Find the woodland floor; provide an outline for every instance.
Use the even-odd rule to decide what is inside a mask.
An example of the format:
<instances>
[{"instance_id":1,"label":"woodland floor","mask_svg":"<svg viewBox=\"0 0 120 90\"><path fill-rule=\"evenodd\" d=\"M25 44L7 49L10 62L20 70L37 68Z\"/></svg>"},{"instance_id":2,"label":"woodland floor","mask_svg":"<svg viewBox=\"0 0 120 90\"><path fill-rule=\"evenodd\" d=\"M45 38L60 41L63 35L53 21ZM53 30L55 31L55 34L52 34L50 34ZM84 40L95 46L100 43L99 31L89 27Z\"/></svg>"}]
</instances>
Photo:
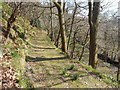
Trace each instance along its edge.
<instances>
[{"instance_id":1,"label":"woodland floor","mask_svg":"<svg viewBox=\"0 0 120 90\"><path fill-rule=\"evenodd\" d=\"M2 87L2 50L1 45L2 47L2 41L1 43L2 39L1 31L0 32L0 90ZM0 28L1 29L1 26Z\"/></svg>"},{"instance_id":2,"label":"woodland floor","mask_svg":"<svg viewBox=\"0 0 120 90\"><path fill-rule=\"evenodd\" d=\"M97 87L101 88L112 87L110 84L106 84L103 80L93 73L89 71L84 68L79 64L75 63L62 53L61 50L57 49L49 39L45 33L40 31L37 31L37 35L30 40L31 46L28 50L27 62L27 66L28 68L26 73L29 78L30 78L30 82L32 83L35 88L40 87L58 88L99 88ZM79 73L79 78L76 80L71 80L76 76L74 75L78 75ZM75 66L74 69L70 70L67 70L73 65Z\"/></svg>"}]
</instances>

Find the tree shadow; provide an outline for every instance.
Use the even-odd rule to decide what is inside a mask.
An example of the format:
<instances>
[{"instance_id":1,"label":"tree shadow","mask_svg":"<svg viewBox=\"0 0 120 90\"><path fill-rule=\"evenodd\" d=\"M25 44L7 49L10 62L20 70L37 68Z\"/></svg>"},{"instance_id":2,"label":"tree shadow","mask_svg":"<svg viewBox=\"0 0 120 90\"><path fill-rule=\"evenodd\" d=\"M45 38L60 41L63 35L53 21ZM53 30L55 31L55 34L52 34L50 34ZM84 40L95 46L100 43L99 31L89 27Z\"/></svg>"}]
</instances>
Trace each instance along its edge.
<instances>
[{"instance_id":1,"label":"tree shadow","mask_svg":"<svg viewBox=\"0 0 120 90\"><path fill-rule=\"evenodd\" d=\"M91 75L100 75L98 73L92 72L87 72Z\"/></svg>"},{"instance_id":2,"label":"tree shadow","mask_svg":"<svg viewBox=\"0 0 120 90\"><path fill-rule=\"evenodd\" d=\"M73 79L68 79L57 83L46 86L42 87L44 88L48 87L49 88L54 86L59 85L63 83L65 83L71 81Z\"/></svg>"},{"instance_id":3,"label":"tree shadow","mask_svg":"<svg viewBox=\"0 0 120 90\"><path fill-rule=\"evenodd\" d=\"M26 56L26 61L29 62L33 62L42 61L55 60L61 60L70 59L67 57L62 57L50 58L38 57L34 57Z\"/></svg>"},{"instance_id":4,"label":"tree shadow","mask_svg":"<svg viewBox=\"0 0 120 90\"><path fill-rule=\"evenodd\" d=\"M34 48L39 49L56 49L54 48L47 48L34 46L30 45Z\"/></svg>"},{"instance_id":5,"label":"tree shadow","mask_svg":"<svg viewBox=\"0 0 120 90\"><path fill-rule=\"evenodd\" d=\"M34 38L33 40L40 41L44 41L46 40L42 40L38 38Z\"/></svg>"},{"instance_id":6,"label":"tree shadow","mask_svg":"<svg viewBox=\"0 0 120 90\"><path fill-rule=\"evenodd\" d=\"M65 83L71 81L75 81L77 80L69 79L65 80L61 77L58 78L62 80L63 81L49 85L43 87L48 87L49 88L54 86L59 85L63 83ZM78 77L84 78L82 77L90 76L88 75L82 75ZM67 77L71 77L69 76L66 76L63 78Z\"/></svg>"},{"instance_id":7,"label":"tree shadow","mask_svg":"<svg viewBox=\"0 0 120 90\"><path fill-rule=\"evenodd\" d=\"M105 62L109 63L114 66L116 67L120 66L118 64L118 61L113 60L108 57L106 58L106 62L105 60L105 56L102 54L98 54L98 57L99 59L104 61Z\"/></svg>"},{"instance_id":8,"label":"tree shadow","mask_svg":"<svg viewBox=\"0 0 120 90\"><path fill-rule=\"evenodd\" d=\"M45 51L41 49L37 50L39 49L36 50L34 49L29 51L34 52L38 52Z\"/></svg>"}]
</instances>

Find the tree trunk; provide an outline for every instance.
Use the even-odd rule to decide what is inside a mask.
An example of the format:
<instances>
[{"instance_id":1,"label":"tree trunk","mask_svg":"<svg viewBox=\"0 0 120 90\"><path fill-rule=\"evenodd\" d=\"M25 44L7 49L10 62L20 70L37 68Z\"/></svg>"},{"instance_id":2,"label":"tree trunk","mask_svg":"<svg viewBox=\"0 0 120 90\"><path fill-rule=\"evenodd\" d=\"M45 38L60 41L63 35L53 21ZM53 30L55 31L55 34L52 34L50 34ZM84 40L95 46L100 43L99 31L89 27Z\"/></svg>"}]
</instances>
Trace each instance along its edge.
<instances>
[{"instance_id":1,"label":"tree trunk","mask_svg":"<svg viewBox=\"0 0 120 90\"><path fill-rule=\"evenodd\" d=\"M54 3L58 10L58 15L60 28L61 40L61 44L62 44L61 48L63 52L66 52L66 43L65 30L64 19L63 10L61 4L61 2L54 2Z\"/></svg>"},{"instance_id":2,"label":"tree trunk","mask_svg":"<svg viewBox=\"0 0 120 90\"><path fill-rule=\"evenodd\" d=\"M52 23L52 8L50 8L50 12L51 16L50 14L51 21L50 25L51 23L51 30L50 37L52 42L53 40L53 36ZM51 7L52 5L52 3L50 2Z\"/></svg>"},{"instance_id":3,"label":"tree trunk","mask_svg":"<svg viewBox=\"0 0 120 90\"><path fill-rule=\"evenodd\" d=\"M57 38L54 45L57 47L58 47L59 43L60 34L60 30L59 30Z\"/></svg>"},{"instance_id":4,"label":"tree trunk","mask_svg":"<svg viewBox=\"0 0 120 90\"><path fill-rule=\"evenodd\" d=\"M77 5L75 1L75 8L73 13L72 20L71 24L70 31L68 38L67 47L67 52L69 48L69 46L70 38L72 33L73 25L75 16L77 9Z\"/></svg>"},{"instance_id":5,"label":"tree trunk","mask_svg":"<svg viewBox=\"0 0 120 90\"><path fill-rule=\"evenodd\" d=\"M7 26L7 30L5 34L6 39L7 38L10 32L10 30L12 26L15 21L18 14L18 11L20 10L18 10L22 3L23 2L20 2L13 11L9 19L8 18Z\"/></svg>"},{"instance_id":6,"label":"tree trunk","mask_svg":"<svg viewBox=\"0 0 120 90\"><path fill-rule=\"evenodd\" d=\"M70 54L70 58L73 58L74 50L75 50L75 46L76 42L75 41L75 37L77 32L75 30L73 38L73 44L72 49Z\"/></svg>"},{"instance_id":7,"label":"tree trunk","mask_svg":"<svg viewBox=\"0 0 120 90\"><path fill-rule=\"evenodd\" d=\"M97 66L98 60L97 58L98 46L96 42L97 40L97 33L98 29L99 19L100 5L100 0L99 2L95 2L94 0L93 7L93 12L92 9L92 5L91 0L90 1L89 3L88 1L89 7L89 18L90 32L90 39L89 54L89 65L90 65L94 68L98 67Z\"/></svg>"},{"instance_id":8,"label":"tree trunk","mask_svg":"<svg viewBox=\"0 0 120 90\"><path fill-rule=\"evenodd\" d=\"M88 30L85 38L83 48L82 46L82 50L79 60L80 62L82 58L84 53L85 47L86 46L89 33L89 30Z\"/></svg>"},{"instance_id":9,"label":"tree trunk","mask_svg":"<svg viewBox=\"0 0 120 90\"><path fill-rule=\"evenodd\" d=\"M104 52L103 52L105 57L105 61L107 61L108 55L107 42L107 28L106 26L106 31L104 33L105 47Z\"/></svg>"}]
</instances>

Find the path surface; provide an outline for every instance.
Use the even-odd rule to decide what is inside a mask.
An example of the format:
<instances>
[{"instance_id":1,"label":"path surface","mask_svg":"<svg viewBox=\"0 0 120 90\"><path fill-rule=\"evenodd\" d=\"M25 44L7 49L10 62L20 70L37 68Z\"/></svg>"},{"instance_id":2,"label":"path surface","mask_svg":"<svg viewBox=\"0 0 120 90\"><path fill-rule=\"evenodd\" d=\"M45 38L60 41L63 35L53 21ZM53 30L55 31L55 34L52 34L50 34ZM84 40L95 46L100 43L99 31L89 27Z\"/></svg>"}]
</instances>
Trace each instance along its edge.
<instances>
[{"instance_id":1,"label":"path surface","mask_svg":"<svg viewBox=\"0 0 120 90\"><path fill-rule=\"evenodd\" d=\"M104 88L109 86L100 79L101 78L96 77L96 75L92 74L83 68L81 66L74 63L70 60L58 49L57 49L49 39L45 33L38 31L36 37L30 39L32 40L30 41L32 46L28 51L27 61L28 69L27 75L29 76L30 80L35 88L40 87L60 88L91 88L95 87ZM76 74L79 74L79 78L76 80L75 81L71 80ZM73 65L75 66L73 70L67 70ZM63 74L64 73L66 74Z\"/></svg>"}]
</instances>

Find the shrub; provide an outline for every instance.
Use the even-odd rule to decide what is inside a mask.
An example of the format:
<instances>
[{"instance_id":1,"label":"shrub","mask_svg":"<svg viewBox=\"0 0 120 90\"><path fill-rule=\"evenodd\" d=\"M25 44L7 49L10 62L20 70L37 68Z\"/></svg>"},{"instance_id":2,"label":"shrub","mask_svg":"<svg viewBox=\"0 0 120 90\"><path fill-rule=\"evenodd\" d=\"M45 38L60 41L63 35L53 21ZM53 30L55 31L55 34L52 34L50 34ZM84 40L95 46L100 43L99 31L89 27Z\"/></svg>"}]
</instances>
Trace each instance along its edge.
<instances>
[{"instance_id":1,"label":"shrub","mask_svg":"<svg viewBox=\"0 0 120 90\"><path fill-rule=\"evenodd\" d=\"M73 70L75 66L73 65L72 64L68 70Z\"/></svg>"},{"instance_id":2,"label":"shrub","mask_svg":"<svg viewBox=\"0 0 120 90\"><path fill-rule=\"evenodd\" d=\"M75 74L71 76L71 80L77 80L79 78L79 74Z\"/></svg>"}]
</instances>

